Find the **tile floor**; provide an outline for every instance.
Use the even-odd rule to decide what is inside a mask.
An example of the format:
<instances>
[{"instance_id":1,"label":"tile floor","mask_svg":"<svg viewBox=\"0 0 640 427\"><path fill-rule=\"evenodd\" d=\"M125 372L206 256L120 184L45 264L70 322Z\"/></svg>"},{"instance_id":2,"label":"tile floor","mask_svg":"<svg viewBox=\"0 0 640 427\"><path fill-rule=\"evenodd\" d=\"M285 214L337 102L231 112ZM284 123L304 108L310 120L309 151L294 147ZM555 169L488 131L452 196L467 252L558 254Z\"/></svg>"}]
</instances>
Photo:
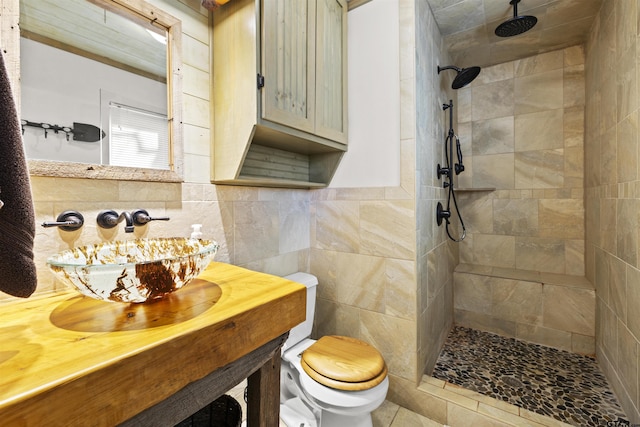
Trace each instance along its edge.
<instances>
[{"instance_id":1,"label":"tile floor","mask_svg":"<svg viewBox=\"0 0 640 427\"><path fill-rule=\"evenodd\" d=\"M433 377L546 416L577 426L605 425L609 421L625 426L628 422L605 378L594 359L555 349L462 327L454 327L449 335L435 367Z\"/></svg>"},{"instance_id":2,"label":"tile floor","mask_svg":"<svg viewBox=\"0 0 640 427\"><path fill-rule=\"evenodd\" d=\"M372 413L373 423L373 427L443 427L443 425L395 404L389 401L385 401L377 410Z\"/></svg>"},{"instance_id":3,"label":"tile floor","mask_svg":"<svg viewBox=\"0 0 640 427\"><path fill-rule=\"evenodd\" d=\"M389 401L385 401L372 415L374 427L442 427L442 424L438 423L406 409ZM246 386L246 381L244 381L227 393L238 401L241 405L244 417L246 414L246 404L244 401L244 389ZM280 427L287 427L281 420Z\"/></svg>"}]
</instances>

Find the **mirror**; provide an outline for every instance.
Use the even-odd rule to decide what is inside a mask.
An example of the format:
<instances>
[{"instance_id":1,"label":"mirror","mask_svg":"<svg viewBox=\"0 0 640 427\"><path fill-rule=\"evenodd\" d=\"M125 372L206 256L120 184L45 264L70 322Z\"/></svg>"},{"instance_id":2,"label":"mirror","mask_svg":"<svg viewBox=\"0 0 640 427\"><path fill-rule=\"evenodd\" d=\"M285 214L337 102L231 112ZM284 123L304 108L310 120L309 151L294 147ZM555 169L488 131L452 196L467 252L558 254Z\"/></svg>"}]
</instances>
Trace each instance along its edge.
<instances>
[{"instance_id":1,"label":"mirror","mask_svg":"<svg viewBox=\"0 0 640 427\"><path fill-rule=\"evenodd\" d=\"M174 181L182 181L182 145L180 140L179 119L181 98L179 53L181 30L180 21L157 8L141 0L20 0L20 21L21 113L23 136L30 172L36 175Z\"/></svg>"}]
</instances>

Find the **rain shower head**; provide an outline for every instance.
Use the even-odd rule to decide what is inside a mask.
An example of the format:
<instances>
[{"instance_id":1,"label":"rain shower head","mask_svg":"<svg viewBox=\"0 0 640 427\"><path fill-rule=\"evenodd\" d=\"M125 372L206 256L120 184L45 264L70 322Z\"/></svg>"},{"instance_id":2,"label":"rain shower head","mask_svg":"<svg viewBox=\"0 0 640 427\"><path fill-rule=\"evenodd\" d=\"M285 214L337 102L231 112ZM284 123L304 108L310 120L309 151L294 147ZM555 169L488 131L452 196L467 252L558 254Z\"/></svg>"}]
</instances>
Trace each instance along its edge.
<instances>
[{"instance_id":1,"label":"rain shower head","mask_svg":"<svg viewBox=\"0 0 640 427\"><path fill-rule=\"evenodd\" d=\"M513 7L513 17L498 25L495 30L495 34L500 37L512 37L523 33L529 30L535 26L537 22L537 17L528 15L520 16L517 15L517 4L522 0L511 0L510 3Z\"/></svg>"},{"instance_id":2,"label":"rain shower head","mask_svg":"<svg viewBox=\"0 0 640 427\"><path fill-rule=\"evenodd\" d=\"M457 75L454 79L452 83L452 89L459 89L467 85L473 81L479 74L481 70L481 67L475 66L470 67L461 69L461 68L454 66L447 66L443 67L437 66L438 74L444 70L452 69L456 71Z\"/></svg>"}]
</instances>

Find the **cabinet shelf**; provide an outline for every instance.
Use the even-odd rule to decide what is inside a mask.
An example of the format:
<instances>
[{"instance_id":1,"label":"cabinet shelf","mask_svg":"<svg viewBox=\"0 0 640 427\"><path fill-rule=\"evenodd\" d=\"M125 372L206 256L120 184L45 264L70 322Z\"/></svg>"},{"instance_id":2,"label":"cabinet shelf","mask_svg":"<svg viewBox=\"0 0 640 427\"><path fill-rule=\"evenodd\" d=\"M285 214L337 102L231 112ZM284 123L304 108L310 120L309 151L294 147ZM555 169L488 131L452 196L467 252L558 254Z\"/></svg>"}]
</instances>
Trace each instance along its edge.
<instances>
[{"instance_id":1,"label":"cabinet shelf","mask_svg":"<svg viewBox=\"0 0 640 427\"><path fill-rule=\"evenodd\" d=\"M212 182L222 184L298 188L320 188L328 185L347 147L346 60L346 0L332 2L296 1L236 0L220 7L213 14L213 101L214 120Z\"/></svg>"}]
</instances>

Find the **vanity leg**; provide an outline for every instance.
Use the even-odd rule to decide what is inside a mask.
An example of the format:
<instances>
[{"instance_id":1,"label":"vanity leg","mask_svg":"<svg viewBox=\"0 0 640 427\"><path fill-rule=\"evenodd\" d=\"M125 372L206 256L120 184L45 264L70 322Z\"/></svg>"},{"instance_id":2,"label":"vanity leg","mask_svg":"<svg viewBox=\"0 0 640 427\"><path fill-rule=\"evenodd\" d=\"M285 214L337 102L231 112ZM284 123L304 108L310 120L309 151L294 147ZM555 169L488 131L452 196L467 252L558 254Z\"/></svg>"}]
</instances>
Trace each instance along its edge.
<instances>
[{"instance_id":1,"label":"vanity leg","mask_svg":"<svg viewBox=\"0 0 640 427\"><path fill-rule=\"evenodd\" d=\"M281 358L280 351L277 351L260 369L248 377L247 427L279 427L280 386L280 376Z\"/></svg>"}]
</instances>

